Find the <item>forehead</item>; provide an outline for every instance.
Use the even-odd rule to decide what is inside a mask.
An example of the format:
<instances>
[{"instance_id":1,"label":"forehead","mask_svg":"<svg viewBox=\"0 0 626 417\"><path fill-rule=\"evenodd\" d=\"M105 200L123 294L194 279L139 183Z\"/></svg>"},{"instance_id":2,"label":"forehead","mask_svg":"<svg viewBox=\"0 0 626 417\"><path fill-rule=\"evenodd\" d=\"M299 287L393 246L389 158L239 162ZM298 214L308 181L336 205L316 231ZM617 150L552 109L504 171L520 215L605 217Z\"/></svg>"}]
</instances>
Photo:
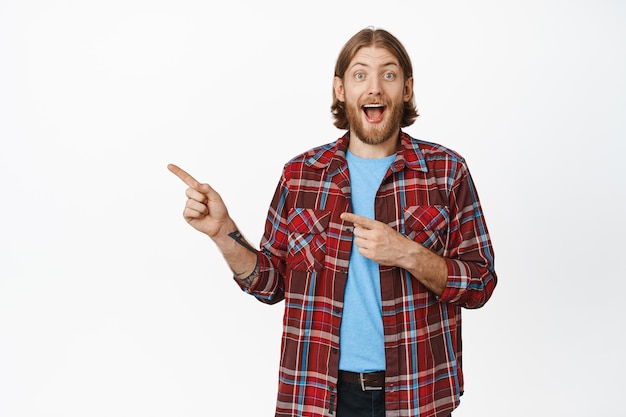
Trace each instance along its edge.
<instances>
[{"instance_id":1,"label":"forehead","mask_svg":"<svg viewBox=\"0 0 626 417\"><path fill-rule=\"evenodd\" d=\"M353 67L358 65L370 67L371 66L392 66L394 65L399 67L399 62L395 55L385 48L371 46L367 46L359 49L350 62L349 67Z\"/></svg>"}]
</instances>

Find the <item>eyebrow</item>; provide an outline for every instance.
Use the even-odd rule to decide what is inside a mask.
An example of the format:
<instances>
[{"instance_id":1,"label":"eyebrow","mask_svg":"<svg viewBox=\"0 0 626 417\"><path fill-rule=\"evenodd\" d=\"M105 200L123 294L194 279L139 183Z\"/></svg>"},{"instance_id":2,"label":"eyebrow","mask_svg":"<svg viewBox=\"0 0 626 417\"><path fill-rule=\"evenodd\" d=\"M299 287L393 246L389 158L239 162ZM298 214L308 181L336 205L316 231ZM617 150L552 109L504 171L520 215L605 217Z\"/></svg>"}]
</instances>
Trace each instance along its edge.
<instances>
[{"instance_id":1,"label":"eyebrow","mask_svg":"<svg viewBox=\"0 0 626 417\"><path fill-rule=\"evenodd\" d=\"M381 65L381 67L390 67L388 66L400 67L398 63L391 61ZM355 62L353 65L348 68L349 69L351 69L357 66L370 67L370 65L363 63L359 62Z\"/></svg>"}]
</instances>

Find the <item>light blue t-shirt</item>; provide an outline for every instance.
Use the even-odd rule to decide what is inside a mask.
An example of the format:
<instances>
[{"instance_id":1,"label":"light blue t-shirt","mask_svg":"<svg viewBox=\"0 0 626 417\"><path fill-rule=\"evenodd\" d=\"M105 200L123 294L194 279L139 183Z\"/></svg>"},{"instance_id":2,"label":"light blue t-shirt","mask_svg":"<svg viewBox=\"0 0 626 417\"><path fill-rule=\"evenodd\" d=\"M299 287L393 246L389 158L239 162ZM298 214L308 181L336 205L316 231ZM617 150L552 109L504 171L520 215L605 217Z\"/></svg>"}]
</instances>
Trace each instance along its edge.
<instances>
[{"instance_id":1,"label":"light blue t-shirt","mask_svg":"<svg viewBox=\"0 0 626 417\"><path fill-rule=\"evenodd\" d=\"M385 369L384 336L383 332L379 264L361 255L353 242L349 265L348 276L344 298L344 309L340 332L340 369L355 372L371 372ZM375 197L384 176L396 155L378 159L366 159L358 157L348 151L346 155L350 176L352 195L352 207L354 213L373 219Z\"/></svg>"}]
</instances>

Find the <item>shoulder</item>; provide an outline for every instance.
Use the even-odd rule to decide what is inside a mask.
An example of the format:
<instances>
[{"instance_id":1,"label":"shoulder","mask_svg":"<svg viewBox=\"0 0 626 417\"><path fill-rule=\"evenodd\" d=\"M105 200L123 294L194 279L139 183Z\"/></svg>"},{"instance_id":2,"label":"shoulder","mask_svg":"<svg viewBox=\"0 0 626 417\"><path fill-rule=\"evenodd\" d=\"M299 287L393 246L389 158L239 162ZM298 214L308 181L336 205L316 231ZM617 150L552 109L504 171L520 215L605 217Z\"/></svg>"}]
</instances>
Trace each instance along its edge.
<instances>
[{"instance_id":1,"label":"shoulder","mask_svg":"<svg viewBox=\"0 0 626 417\"><path fill-rule=\"evenodd\" d=\"M315 171L326 169L333 161L345 159L345 149L347 146L344 138L340 138L334 141L312 148L295 156L286 162L284 166L284 173L292 172Z\"/></svg>"},{"instance_id":2,"label":"shoulder","mask_svg":"<svg viewBox=\"0 0 626 417\"><path fill-rule=\"evenodd\" d=\"M417 172L421 171L427 175L445 183L452 183L464 177L469 173L466 162L463 156L454 150L446 146L430 141L405 136L404 140L405 156L408 166L413 168Z\"/></svg>"},{"instance_id":3,"label":"shoulder","mask_svg":"<svg viewBox=\"0 0 626 417\"><path fill-rule=\"evenodd\" d=\"M337 140L323 145L317 146L299 154L288 160L285 165L290 165L304 163L309 163L309 164L317 162L324 161L331 158L336 152L337 144Z\"/></svg>"},{"instance_id":4,"label":"shoulder","mask_svg":"<svg viewBox=\"0 0 626 417\"><path fill-rule=\"evenodd\" d=\"M458 162L465 165L465 160L463 156L454 150L438 143L415 138L411 138L411 141L415 147L421 151L422 155L426 161L446 159L445 160Z\"/></svg>"}]
</instances>

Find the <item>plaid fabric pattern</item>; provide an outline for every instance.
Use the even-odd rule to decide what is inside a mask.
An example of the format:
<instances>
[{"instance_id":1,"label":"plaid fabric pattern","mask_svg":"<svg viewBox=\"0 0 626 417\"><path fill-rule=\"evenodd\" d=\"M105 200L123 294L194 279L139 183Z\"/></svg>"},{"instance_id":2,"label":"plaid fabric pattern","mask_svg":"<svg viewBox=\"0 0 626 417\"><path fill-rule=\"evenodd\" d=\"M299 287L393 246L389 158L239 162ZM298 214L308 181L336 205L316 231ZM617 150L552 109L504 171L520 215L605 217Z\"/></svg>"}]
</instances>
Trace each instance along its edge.
<instances>
[{"instance_id":1,"label":"plaid fabric pattern","mask_svg":"<svg viewBox=\"0 0 626 417\"><path fill-rule=\"evenodd\" d=\"M465 162L460 155L439 145L415 139L401 131L401 146L377 194L375 205L376 218L446 258L449 273L446 291L438 298L406 271L395 267L380 267L386 361L385 399L387 416L429 416L446 415L458 406L463 389L461 338L461 308L479 308L489 299L496 285L493 251L476 190ZM335 416L339 353L339 333L352 237L350 224L345 224L339 217L342 212L351 211L349 174L345 158L349 137L348 133L335 142L313 149L286 163L269 210L260 252L260 278L254 288L246 290L264 303L273 304L285 300L276 415L310 417Z\"/></svg>"}]
</instances>

